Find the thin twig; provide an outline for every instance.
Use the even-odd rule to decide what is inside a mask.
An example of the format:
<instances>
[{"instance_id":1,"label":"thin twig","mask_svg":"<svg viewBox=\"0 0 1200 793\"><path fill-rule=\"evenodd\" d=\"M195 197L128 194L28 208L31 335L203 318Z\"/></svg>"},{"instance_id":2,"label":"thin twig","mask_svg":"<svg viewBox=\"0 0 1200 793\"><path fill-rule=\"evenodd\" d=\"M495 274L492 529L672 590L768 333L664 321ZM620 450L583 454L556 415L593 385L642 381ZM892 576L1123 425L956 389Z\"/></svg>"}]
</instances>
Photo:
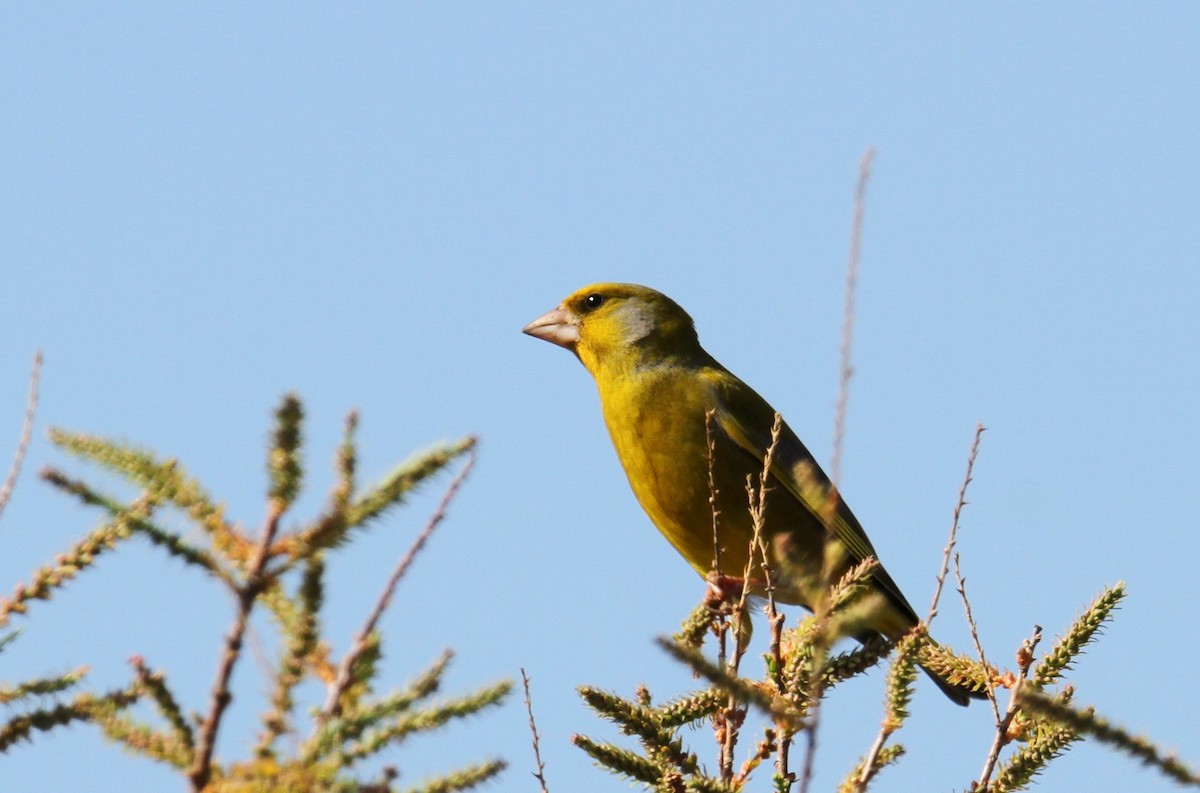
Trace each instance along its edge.
<instances>
[{"instance_id":1,"label":"thin twig","mask_svg":"<svg viewBox=\"0 0 1200 793\"><path fill-rule=\"evenodd\" d=\"M212 770L211 765L218 729L223 715L232 698L229 687L233 669L240 656L245 632L248 625L250 613L265 583L264 572L284 508L283 502L272 498L263 531L244 583L237 590L238 611L233 625L227 635L211 695L209 710L198 739L194 762L188 774L193 791L201 791L209 782Z\"/></svg>"},{"instance_id":2,"label":"thin twig","mask_svg":"<svg viewBox=\"0 0 1200 793\"><path fill-rule=\"evenodd\" d=\"M877 765L878 757L883 750L887 741L900 727L900 723L894 719L891 704L892 696L889 690L885 711L885 717L882 722L878 734L863 761L860 774L854 782L853 790L858 791L865 790L867 785L880 769ZM904 659L900 653L906 652L903 645L894 663L901 663ZM922 629L918 624L909 635L913 635Z\"/></svg>"},{"instance_id":3,"label":"thin twig","mask_svg":"<svg viewBox=\"0 0 1200 793\"><path fill-rule=\"evenodd\" d=\"M540 755L540 740L534 716L530 688L530 680L523 666L520 670L523 683L525 702L529 718L529 724L532 736L532 745L537 771L532 774L539 781L540 793L549 793L544 774L545 766Z\"/></svg>"},{"instance_id":4,"label":"thin twig","mask_svg":"<svg viewBox=\"0 0 1200 793\"><path fill-rule=\"evenodd\" d=\"M768 597L773 601L774 584L770 576L769 561L762 535L765 525L765 513L767 496L771 489L768 483L782 429L782 417L776 412L774 416L770 443L763 459L763 466L759 476L759 486L754 488L752 475L748 475L746 488L749 500L748 508L752 521L752 534L743 579L744 583L741 593L736 613L744 617L747 610L747 602L754 575L755 555L761 555L765 589Z\"/></svg>"},{"instance_id":5,"label":"thin twig","mask_svg":"<svg viewBox=\"0 0 1200 793\"><path fill-rule=\"evenodd\" d=\"M712 524L713 548L714 553L712 571L719 583L722 574L721 561L721 547L719 533L719 510L717 506L718 488L717 490L714 473L715 461L715 439L713 431L713 421L716 409L709 408L705 414L706 445L707 449L706 454L709 496Z\"/></svg>"},{"instance_id":6,"label":"thin twig","mask_svg":"<svg viewBox=\"0 0 1200 793\"><path fill-rule=\"evenodd\" d=\"M838 494L836 485L832 485L826 495L825 537L822 552L822 565L818 599L814 605L813 614L815 626L812 636L812 655L808 718L805 727L805 750L800 782L800 793L808 793L814 770L818 742L817 731L820 721L824 674L823 669L828 652L829 611L830 591L832 584L833 560L835 552L833 538L833 527L836 516Z\"/></svg>"},{"instance_id":7,"label":"thin twig","mask_svg":"<svg viewBox=\"0 0 1200 793\"><path fill-rule=\"evenodd\" d=\"M856 289L860 265L861 240L865 207L865 195L874 153L874 148L867 148L860 161L860 168L856 191L844 301L838 400L836 409L833 442L833 456L831 460L831 478L835 486L841 486L841 461L849 394L849 383L853 373L851 353L855 320Z\"/></svg>"},{"instance_id":8,"label":"thin twig","mask_svg":"<svg viewBox=\"0 0 1200 793\"><path fill-rule=\"evenodd\" d=\"M727 615L727 603L717 601L718 596L724 598L724 579L721 564L721 546L719 528L718 490L715 479L715 438L713 430L714 409L708 409L705 415L708 484L713 536L713 566L709 578L709 598L717 615L714 625L716 636L718 663L722 669L727 669L728 649L727 642L730 624ZM718 761L720 777L723 781L729 781L733 775L733 752L737 737L737 729L735 725L736 699L731 693L724 709L714 718L715 737L719 752ZM732 667L736 671L738 661L734 660ZM740 659L740 654L735 653L735 659Z\"/></svg>"},{"instance_id":9,"label":"thin twig","mask_svg":"<svg viewBox=\"0 0 1200 793\"><path fill-rule=\"evenodd\" d=\"M843 320L840 353L839 386L833 434L833 450L830 468L832 484L827 494L825 508L826 531L828 536L836 519L841 479L841 460L844 446L845 424L848 410L849 386L853 374L852 351L857 281L860 267L861 242L865 209L865 199L874 149L868 147L860 160L851 233L843 311ZM827 628L823 623L828 599L828 590L832 583L832 564L830 543L827 537L823 551L821 597L815 612L819 625L813 668L813 687L806 731L806 751L800 779L800 793L808 793L814 770L821 705L820 694Z\"/></svg>"},{"instance_id":10,"label":"thin twig","mask_svg":"<svg viewBox=\"0 0 1200 793\"><path fill-rule=\"evenodd\" d=\"M768 484L783 426L782 416L776 411L773 421L770 444L765 455L757 489L748 486L749 508L753 526L753 532L746 575L747 583L743 590L740 612L744 615L746 604L745 600L755 554L760 555L766 598L765 610L771 630L768 652L773 661L776 672L775 684L779 694L786 694L782 679L783 660L782 655L782 627L785 619L778 611L774 595L776 583L772 575L770 558L763 536L767 503L767 496L771 489ZM775 723L776 741L776 774L778 779L790 779L789 756L793 731L789 724L777 719Z\"/></svg>"},{"instance_id":11,"label":"thin twig","mask_svg":"<svg viewBox=\"0 0 1200 793\"><path fill-rule=\"evenodd\" d=\"M952 553L957 563L957 556L954 552L962 512L967 503L966 494L969 486L973 480L973 469L980 446L982 434L986 428L980 422L976 427L963 482L960 487L947 543L944 549L941 568L937 577L935 590L925 625L928 626L936 615L940 597L949 569ZM863 762L862 771L857 781L857 790L862 790L874 775L876 760L893 731L886 719ZM977 641L977 648L982 655L982 650ZM996 707L993 696L993 707Z\"/></svg>"},{"instance_id":12,"label":"thin twig","mask_svg":"<svg viewBox=\"0 0 1200 793\"><path fill-rule=\"evenodd\" d=\"M960 555L955 551L953 558L954 573L957 581L957 590L961 598L973 643L985 670L991 668L987 661L969 600L965 590L965 579L961 573L960 560ZM988 698L991 704L997 725L1001 723L1001 718L995 692L995 687L989 674L986 680Z\"/></svg>"},{"instance_id":13,"label":"thin twig","mask_svg":"<svg viewBox=\"0 0 1200 793\"><path fill-rule=\"evenodd\" d=\"M753 529L748 549L746 564L742 572L742 587L737 601L732 604L732 621L735 644L732 661L726 662L725 634L727 623L721 623L719 664L727 673L736 677L747 648L743 638L748 634L744 629L748 619L748 602L755 580L754 568L756 558L760 557L769 617L773 636L779 633L781 620L775 607L774 588L767 551L761 535L764 531L767 494L771 489L768 484L783 424L781 416L776 412L771 432L771 440L765 454L757 488L753 484L753 475L747 475L748 511L752 520ZM716 736L719 747L720 778L726 783L734 781L733 760L740 724L738 696L731 691L726 705L716 724ZM714 545L718 542L715 502L715 483L712 471L713 443L710 412L706 417L709 443L709 483L714 505ZM779 656L779 644L776 640L773 645L775 656ZM717 576L718 586L722 580L718 571Z\"/></svg>"},{"instance_id":14,"label":"thin twig","mask_svg":"<svg viewBox=\"0 0 1200 793\"><path fill-rule=\"evenodd\" d=\"M966 496L968 488L973 480L973 469L980 446L982 435L986 428L980 421L977 425L967 463L966 472L958 494L958 498L953 513L953 518L948 541L944 549L942 563L936 582L935 590L925 624L929 625L938 612L938 604L957 539L957 533L963 508L967 505Z\"/></svg>"},{"instance_id":15,"label":"thin twig","mask_svg":"<svg viewBox=\"0 0 1200 793\"><path fill-rule=\"evenodd\" d=\"M451 502L473 467L477 455L472 451L463 467L448 486L437 508L420 534L397 565L368 618L354 639L349 650L339 666L337 674L329 689L319 717L324 720L336 715L340 706L340 700L352 683L352 673L354 665L369 645L369 637L388 605L398 584L443 519Z\"/></svg>"},{"instance_id":16,"label":"thin twig","mask_svg":"<svg viewBox=\"0 0 1200 793\"><path fill-rule=\"evenodd\" d=\"M31 439L38 401L40 375L43 359L41 351L35 351L25 412L22 428L16 451L6 479L0 490L0 516L8 502L18 477Z\"/></svg>"},{"instance_id":17,"label":"thin twig","mask_svg":"<svg viewBox=\"0 0 1200 793\"><path fill-rule=\"evenodd\" d=\"M1018 653L1018 677L1013 685L1006 713L1002 719L998 719L996 732L982 771L974 789L984 791L998 762L1001 749L1012 740L1008 730L1019 708L1019 695L1033 663L1035 649L1041 638L1041 626L1035 625L1033 635L1024 641ZM990 698L995 702L994 693ZM991 693L991 687L989 682L989 693Z\"/></svg>"},{"instance_id":18,"label":"thin twig","mask_svg":"<svg viewBox=\"0 0 1200 793\"><path fill-rule=\"evenodd\" d=\"M879 755L893 731L888 729L886 720L875 739L862 764L862 770L859 776L854 782L854 790L858 791L865 790L866 786L878 771L875 767Z\"/></svg>"}]
</instances>

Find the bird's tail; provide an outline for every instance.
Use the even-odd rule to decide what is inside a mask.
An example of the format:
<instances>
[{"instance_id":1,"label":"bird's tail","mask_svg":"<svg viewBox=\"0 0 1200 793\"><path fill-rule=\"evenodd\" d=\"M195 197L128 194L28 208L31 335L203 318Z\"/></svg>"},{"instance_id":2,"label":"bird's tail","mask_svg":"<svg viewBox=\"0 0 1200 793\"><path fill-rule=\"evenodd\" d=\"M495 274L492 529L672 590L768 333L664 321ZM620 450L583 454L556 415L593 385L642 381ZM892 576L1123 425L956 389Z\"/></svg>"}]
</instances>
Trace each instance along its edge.
<instances>
[{"instance_id":1,"label":"bird's tail","mask_svg":"<svg viewBox=\"0 0 1200 793\"><path fill-rule=\"evenodd\" d=\"M952 681L922 665L922 669L948 698L956 704L966 707L972 699L980 700L988 698L986 691L977 689L975 685L968 681Z\"/></svg>"},{"instance_id":2,"label":"bird's tail","mask_svg":"<svg viewBox=\"0 0 1200 793\"><path fill-rule=\"evenodd\" d=\"M960 678L953 678L946 673L937 671L924 664L917 663L920 667L949 699L960 706L967 706L972 699L980 700L988 698L985 690L979 687L978 682ZM912 629L911 623L909 627L890 631L890 641L897 642ZM855 637L861 642L871 641L872 637L881 634L863 633ZM926 634L923 635L922 641L934 647L939 647L938 643Z\"/></svg>"}]
</instances>

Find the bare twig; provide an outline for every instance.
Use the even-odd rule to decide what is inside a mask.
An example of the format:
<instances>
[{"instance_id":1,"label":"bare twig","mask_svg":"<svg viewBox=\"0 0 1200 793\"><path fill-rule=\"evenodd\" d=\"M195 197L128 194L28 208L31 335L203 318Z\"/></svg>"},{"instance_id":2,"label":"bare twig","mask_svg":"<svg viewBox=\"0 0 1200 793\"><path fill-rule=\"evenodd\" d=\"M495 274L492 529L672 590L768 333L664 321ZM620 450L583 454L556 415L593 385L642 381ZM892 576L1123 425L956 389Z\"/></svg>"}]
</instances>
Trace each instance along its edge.
<instances>
[{"instance_id":1,"label":"bare twig","mask_svg":"<svg viewBox=\"0 0 1200 793\"><path fill-rule=\"evenodd\" d=\"M782 655L782 627L785 619L778 611L774 595L776 583L772 574L770 557L763 536L771 470L783 426L782 416L775 412L771 433L771 441L764 458L757 489L748 485L749 509L753 526L753 532L746 575L747 581L739 608L740 613L744 615L746 608L746 594L755 556L759 555L767 600L765 610L771 630L768 652L774 663L776 689L780 695L786 693L781 674L784 665ZM778 779L790 779L789 757L794 729L787 723L777 719L775 724L776 744L776 774Z\"/></svg>"},{"instance_id":2,"label":"bare twig","mask_svg":"<svg viewBox=\"0 0 1200 793\"><path fill-rule=\"evenodd\" d=\"M956 551L953 558L954 571L957 582L957 590L961 598L974 646L985 669L990 669L979 635L978 629L968 597L965 591L965 579L961 573L960 556ZM990 675L986 679L988 698L991 704L997 725L1002 723L993 682Z\"/></svg>"},{"instance_id":3,"label":"bare twig","mask_svg":"<svg viewBox=\"0 0 1200 793\"><path fill-rule=\"evenodd\" d=\"M830 531L836 519L841 479L841 461L844 444L845 423L848 410L849 386L853 373L851 356L854 330L856 289L860 265L861 244L866 195L874 149L868 147L860 160L851 233L844 303L838 395L833 435L833 451L830 468L831 482L825 505L826 532ZM822 624L816 634L818 645L814 654L813 688L806 729L806 749L800 780L800 793L808 793L814 771L821 706L820 702L821 668L824 662L826 627ZM821 603L816 604L815 614L819 622L826 618L827 592L832 583L831 543L827 541L824 547L821 588Z\"/></svg>"},{"instance_id":4,"label":"bare twig","mask_svg":"<svg viewBox=\"0 0 1200 793\"><path fill-rule=\"evenodd\" d=\"M765 512L771 472L782 428L782 418L776 412L771 433L771 440L766 451L756 488L753 475L747 475L746 488L753 529L747 550L746 564L741 572L741 589L735 602L722 587L725 581L718 569L714 571L716 591L726 596L718 625L718 663L725 673L736 677L748 646L749 602L751 592L759 583L755 573L756 563L761 567L768 612L774 636L779 633L782 620L775 607L774 587L767 550L762 537L765 526ZM734 755L742 721L738 693L730 691L725 704L714 721L714 730L719 752L720 779L728 784L734 780ZM714 546L719 547L713 455L714 449L710 412L705 416L709 450L709 479L710 495L713 505ZM726 637L731 624L735 640L731 661L727 657ZM775 655L779 656L779 644L776 640L773 644ZM725 610L731 611L731 620L725 620ZM719 564L719 551L713 564Z\"/></svg>"},{"instance_id":5,"label":"bare twig","mask_svg":"<svg viewBox=\"0 0 1200 793\"><path fill-rule=\"evenodd\" d=\"M826 494L825 537L822 554L823 559L818 600L813 606L815 626L812 636L812 654L808 717L805 727L805 749L800 781L800 793L807 793L812 780L818 744L817 731L820 723L824 666L828 651L829 607L834 555L833 528L836 517L838 493L834 484Z\"/></svg>"},{"instance_id":6,"label":"bare twig","mask_svg":"<svg viewBox=\"0 0 1200 793\"><path fill-rule=\"evenodd\" d=\"M935 590L925 624L929 625L938 612L938 604L957 539L957 533L963 508L967 505L966 496L968 488L973 480L973 469L980 446L982 434L986 429L982 423L978 423L975 432L967 463L966 472L958 494L958 499L954 510L952 523L947 544L944 549L942 563L936 582Z\"/></svg>"},{"instance_id":7,"label":"bare twig","mask_svg":"<svg viewBox=\"0 0 1200 793\"><path fill-rule=\"evenodd\" d=\"M473 450L463 467L448 486L438 506L423 530L397 565L368 618L354 639L348 652L339 665L336 677L330 686L319 717L324 720L337 715L342 697L351 684L353 667L369 645L369 637L388 605L398 584L443 519L450 504L473 467L476 457Z\"/></svg>"},{"instance_id":8,"label":"bare twig","mask_svg":"<svg viewBox=\"0 0 1200 793\"><path fill-rule=\"evenodd\" d=\"M877 772L876 765L877 759L893 731L888 729L886 721L876 737L862 764L861 774L854 781L853 790L858 791L865 790L866 786Z\"/></svg>"},{"instance_id":9,"label":"bare twig","mask_svg":"<svg viewBox=\"0 0 1200 793\"><path fill-rule=\"evenodd\" d=\"M1017 655L1018 675L1011 692L1009 702L1003 718L998 718L996 732L982 771L974 789L979 790L985 789L996 766L1003 747L1014 739L1009 734L1010 726L1019 709L1020 700L1019 696L1034 660L1034 652L1041 638L1041 626L1035 626L1033 635L1024 641ZM989 682L989 693L994 705L995 699Z\"/></svg>"},{"instance_id":10,"label":"bare twig","mask_svg":"<svg viewBox=\"0 0 1200 793\"><path fill-rule=\"evenodd\" d=\"M833 442L833 455L830 468L831 478L836 487L841 485L841 460L849 393L849 384L853 371L851 355L855 317L856 288L858 279L866 189L870 174L870 169L874 154L874 148L868 148L861 157L859 176L856 188L854 209L844 302L838 401L836 409Z\"/></svg>"},{"instance_id":11,"label":"bare twig","mask_svg":"<svg viewBox=\"0 0 1200 793\"><path fill-rule=\"evenodd\" d=\"M715 438L713 432L713 421L716 409L710 409L705 412L706 454L710 511L711 509L713 541L713 560L712 571L719 582L722 574L721 561L721 547L719 533L719 511L717 505L718 490L716 486L714 473L715 459Z\"/></svg>"},{"instance_id":12,"label":"bare twig","mask_svg":"<svg viewBox=\"0 0 1200 793\"><path fill-rule=\"evenodd\" d=\"M549 793L544 774L545 767L540 755L540 740L533 712L530 688L530 680L526 673L524 668L520 668L524 691L524 698L529 718L529 724L532 736L532 745L537 771L532 774L538 781L540 788L540 793Z\"/></svg>"},{"instance_id":13,"label":"bare twig","mask_svg":"<svg viewBox=\"0 0 1200 793\"><path fill-rule=\"evenodd\" d=\"M936 615L941 593L949 570L952 554L958 571L958 555L954 552L962 512L967 503L966 496L968 488L973 479L973 469L980 446L982 434L986 428L980 422L976 427L963 482L960 487L947 543L944 550L941 568L937 577L935 590L925 625L929 624ZM862 771L856 782L855 790L862 790L877 770L875 767L877 758L894 730L886 719L863 762ZM976 647L982 658L984 653L976 635ZM993 695L992 699L993 709L997 708ZM1000 718L997 710L995 719L999 722Z\"/></svg>"},{"instance_id":14,"label":"bare twig","mask_svg":"<svg viewBox=\"0 0 1200 793\"><path fill-rule=\"evenodd\" d=\"M18 477L31 439L38 401L40 375L43 359L41 351L35 351L32 368L24 418L21 432L16 451L6 479L0 490L0 516L8 502Z\"/></svg>"},{"instance_id":15,"label":"bare twig","mask_svg":"<svg viewBox=\"0 0 1200 793\"><path fill-rule=\"evenodd\" d=\"M209 709L198 738L194 761L188 775L193 791L201 791L211 779L211 764L217 734L222 717L232 698L229 687L233 669L240 655L250 613L266 582L264 573L285 503L278 499L271 499L262 535L247 573L246 580L237 590L238 611L233 625L227 635L210 699Z\"/></svg>"},{"instance_id":16,"label":"bare twig","mask_svg":"<svg viewBox=\"0 0 1200 793\"><path fill-rule=\"evenodd\" d=\"M771 489L768 484L782 428L782 417L776 412L774 416L770 443L763 459L763 467L759 475L758 487L754 487L752 475L748 475L746 488L749 500L748 508L752 521L753 532L748 550L748 556L743 578L744 582L736 612L743 617L747 610L747 603L754 575L755 557L760 556L766 594L772 604L774 584L771 578L769 560L762 534L765 527L765 513L767 496Z\"/></svg>"},{"instance_id":17,"label":"bare twig","mask_svg":"<svg viewBox=\"0 0 1200 793\"><path fill-rule=\"evenodd\" d=\"M717 596L724 598L724 580L721 563L721 543L719 529L718 491L715 478L715 437L713 431L714 409L708 409L705 415L707 473L713 537L713 566L709 576L710 598L717 616L714 625L716 637L718 663L722 669L727 669L728 649L727 642L730 624L727 615L728 608L725 603L717 602ZM733 777L733 753L737 738L736 716L737 700L731 693L725 706L714 720L715 737L718 747L718 763L721 780L728 781ZM735 659L731 667L736 671L740 653L735 649ZM743 580L743 603L746 583Z\"/></svg>"}]
</instances>

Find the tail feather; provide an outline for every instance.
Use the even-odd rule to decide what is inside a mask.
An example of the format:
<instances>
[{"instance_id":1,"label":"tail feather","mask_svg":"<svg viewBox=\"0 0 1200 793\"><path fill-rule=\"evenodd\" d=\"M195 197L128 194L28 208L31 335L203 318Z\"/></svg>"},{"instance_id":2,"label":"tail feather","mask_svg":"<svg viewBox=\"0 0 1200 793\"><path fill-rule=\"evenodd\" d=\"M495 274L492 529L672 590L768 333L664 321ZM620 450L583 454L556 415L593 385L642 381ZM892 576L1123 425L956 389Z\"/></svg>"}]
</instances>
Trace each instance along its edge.
<instances>
[{"instance_id":1,"label":"tail feather","mask_svg":"<svg viewBox=\"0 0 1200 793\"><path fill-rule=\"evenodd\" d=\"M952 680L950 676L919 663L920 668L925 672L939 689L954 703L961 706L968 706L971 700L982 700L987 699L986 691L978 687L977 684L965 679ZM912 629L911 625L900 630L894 630L889 634L870 632L859 633L855 638L863 644L878 635L889 637L891 641L896 642ZM926 634L924 639L927 647L940 648L941 646Z\"/></svg>"},{"instance_id":2,"label":"tail feather","mask_svg":"<svg viewBox=\"0 0 1200 793\"><path fill-rule=\"evenodd\" d=\"M953 682L922 666L921 668L947 697L956 704L964 707L968 705L972 699L981 700L988 698L986 692L978 690L968 683Z\"/></svg>"}]
</instances>

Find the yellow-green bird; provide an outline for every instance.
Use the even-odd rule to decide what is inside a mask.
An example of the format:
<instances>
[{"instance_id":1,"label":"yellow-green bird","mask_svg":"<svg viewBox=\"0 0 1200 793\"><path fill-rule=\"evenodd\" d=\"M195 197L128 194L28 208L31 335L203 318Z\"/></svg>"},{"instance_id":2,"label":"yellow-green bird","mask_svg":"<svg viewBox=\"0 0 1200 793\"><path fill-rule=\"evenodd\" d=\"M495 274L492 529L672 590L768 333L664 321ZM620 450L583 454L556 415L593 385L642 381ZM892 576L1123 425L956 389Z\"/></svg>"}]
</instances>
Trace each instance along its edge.
<instances>
[{"instance_id":1,"label":"yellow-green bird","mask_svg":"<svg viewBox=\"0 0 1200 793\"><path fill-rule=\"evenodd\" d=\"M759 481L776 413L766 401L702 349L691 317L674 301L653 289L633 284L600 283L573 292L559 306L525 326L524 333L572 350L596 381L606 426L635 495L650 519L699 574L708 578L714 563L714 505L716 510L720 571L724 577L740 579L747 567L753 530L746 487L748 475ZM794 431L783 424L769 476L763 532L777 601L809 607L818 600L826 532L822 512L829 481ZM863 616L850 630L860 641L876 633L897 640L918 623L918 617L888 573L880 565L874 569L871 587L855 611ZM835 579L867 557L878 558L862 527L843 501L833 522L832 555ZM982 694L931 674L938 686L955 702L963 705ZM751 587L761 578L761 571L751 575Z\"/></svg>"}]
</instances>

